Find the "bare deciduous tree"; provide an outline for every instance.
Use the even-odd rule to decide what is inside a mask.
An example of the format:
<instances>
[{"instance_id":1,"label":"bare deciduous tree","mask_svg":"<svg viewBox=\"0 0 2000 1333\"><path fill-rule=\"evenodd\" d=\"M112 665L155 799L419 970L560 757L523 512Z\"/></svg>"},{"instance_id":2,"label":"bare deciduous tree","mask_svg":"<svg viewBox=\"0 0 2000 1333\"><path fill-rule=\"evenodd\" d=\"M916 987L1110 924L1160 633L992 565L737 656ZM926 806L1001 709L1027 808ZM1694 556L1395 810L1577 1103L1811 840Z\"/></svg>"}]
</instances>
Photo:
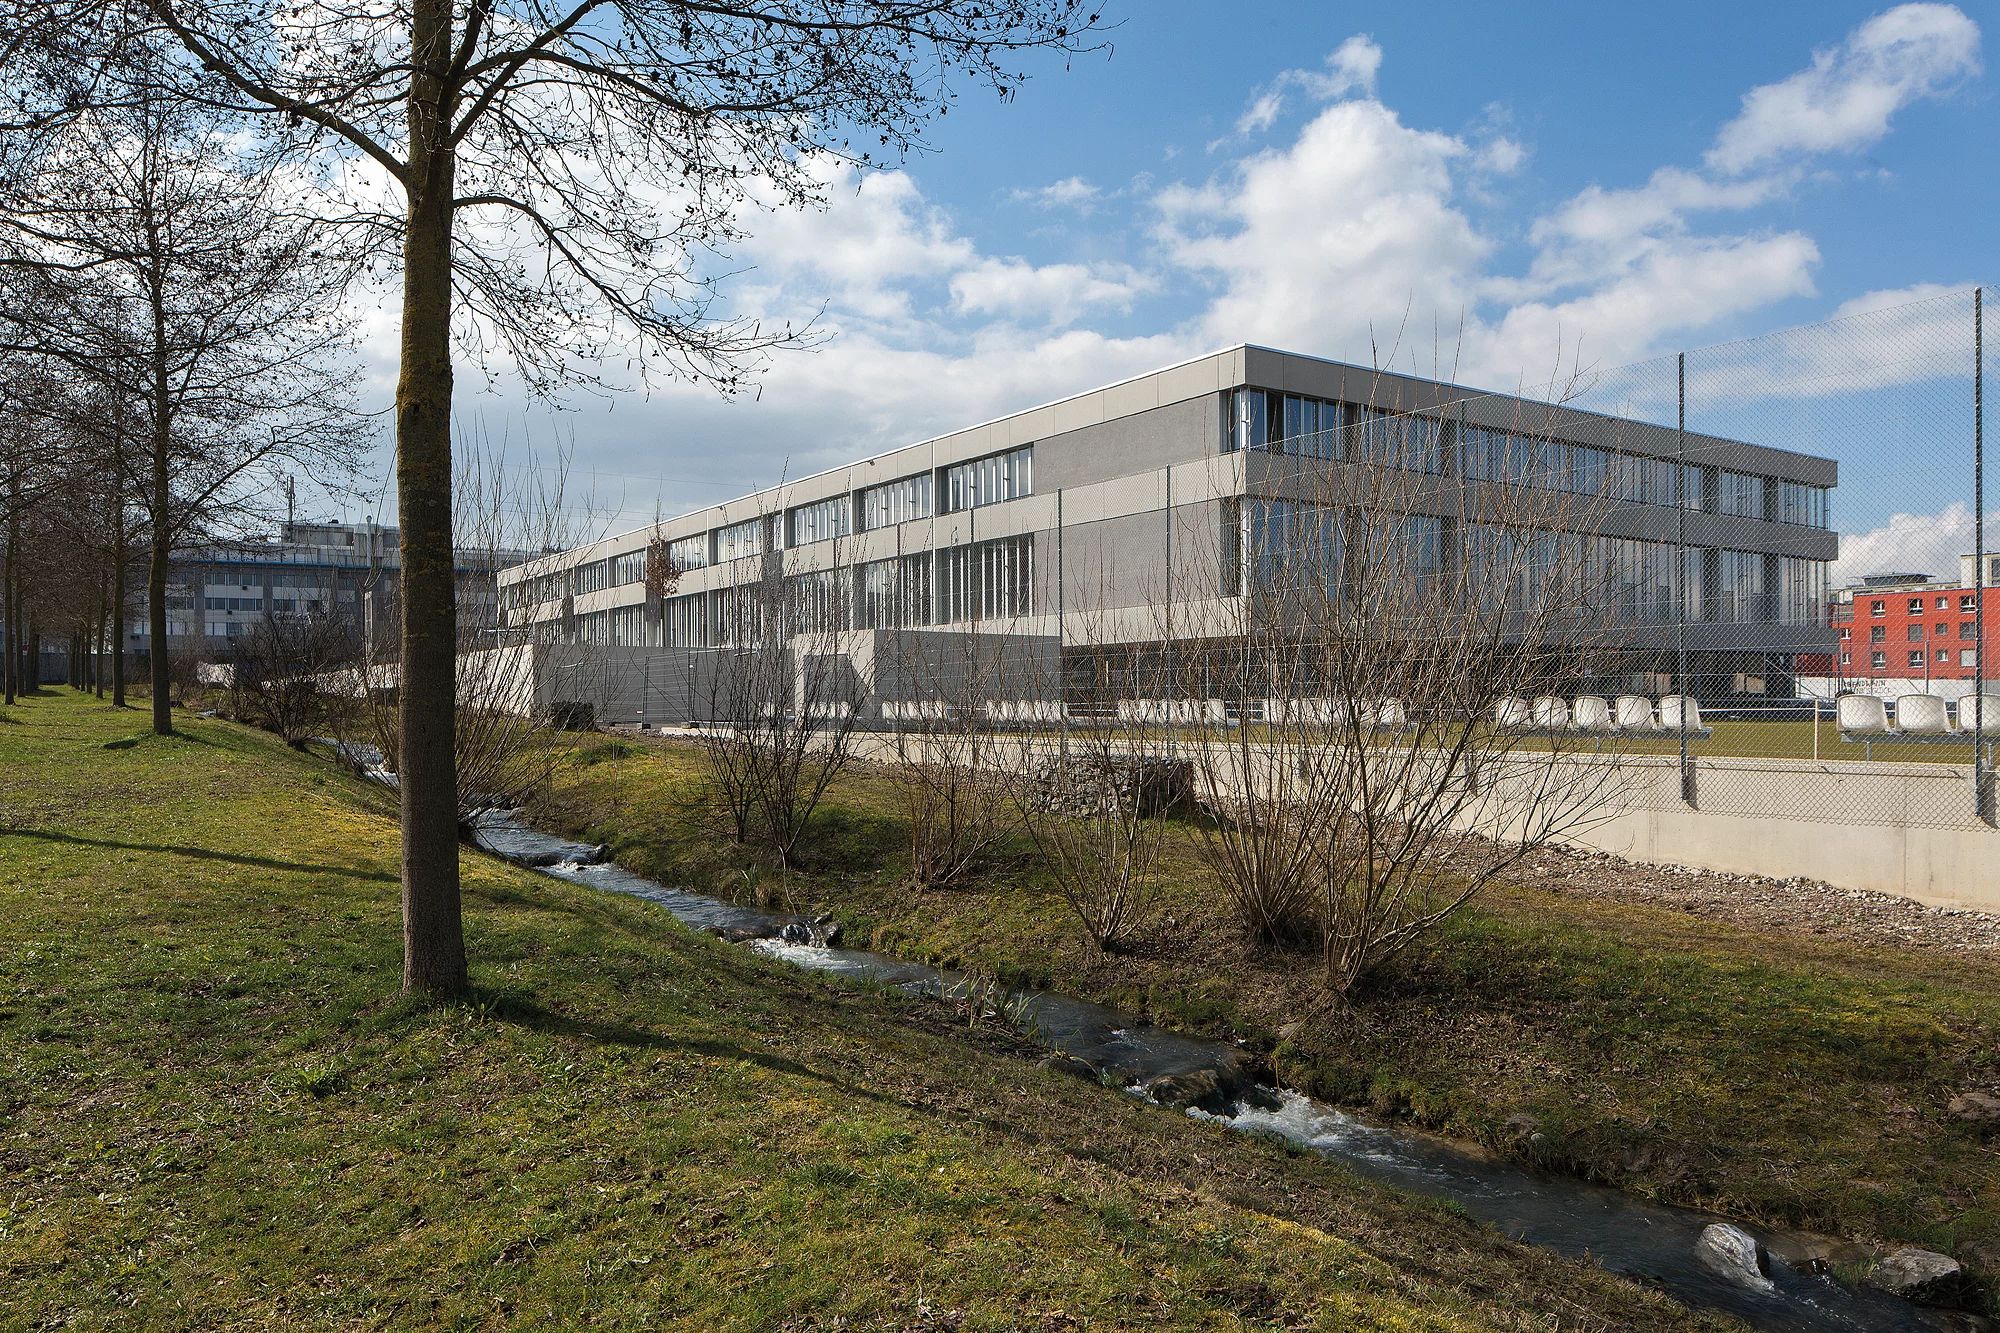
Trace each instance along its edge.
<instances>
[{"instance_id":1,"label":"bare deciduous tree","mask_svg":"<svg viewBox=\"0 0 2000 1333\"><path fill-rule=\"evenodd\" d=\"M674 0L415 0L385 7L365 0L312 0L302 8L235 0L0 0L33 53L72 42L84 67L121 13L180 46L189 58L155 79L193 103L263 114L273 140L295 154L348 159L382 190L349 198L350 214L400 253L402 351L397 397L397 478L404 565L402 722L406 989L449 994L465 985L451 794L453 665L450 420L453 324L475 350L502 346L535 383L583 379L606 343L628 336L661 368L734 389L748 355L789 335L714 319L702 257L732 241L750 195L791 205L819 198L826 156L868 164L913 147L929 114L944 111L957 73L1010 96L1021 79L1006 63L1026 50L1078 51L1095 41L1096 13L1082 0Z\"/></svg>"},{"instance_id":2,"label":"bare deciduous tree","mask_svg":"<svg viewBox=\"0 0 2000 1333\"><path fill-rule=\"evenodd\" d=\"M347 407L354 374L330 363L346 345L347 325L338 312L346 275L326 256L315 225L274 205L272 178L249 168L211 124L174 103L151 97L122 107L77 113L41 142L39 155L8 177L0 206L0 258L14 289L0 321L13 348L66 366L108 400L132 494L145 514L150 544L147 592L155 733L172 731L167 595L173 546L241 512L280 463L334 479L352 468L363 423Z\"/></svg>"}]
</instances>

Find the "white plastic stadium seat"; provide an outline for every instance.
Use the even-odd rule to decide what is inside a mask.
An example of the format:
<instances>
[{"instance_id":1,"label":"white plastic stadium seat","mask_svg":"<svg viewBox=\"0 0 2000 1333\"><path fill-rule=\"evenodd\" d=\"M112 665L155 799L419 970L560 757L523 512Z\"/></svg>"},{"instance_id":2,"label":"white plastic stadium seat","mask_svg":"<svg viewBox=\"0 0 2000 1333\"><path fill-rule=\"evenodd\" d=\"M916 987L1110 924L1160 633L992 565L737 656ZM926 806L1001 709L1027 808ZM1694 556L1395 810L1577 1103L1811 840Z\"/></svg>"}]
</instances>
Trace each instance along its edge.
<instances>
[{"instance_id":1,"label":"white plastic stadium seat","mask_svg":"<svg viewBox=\"0 0 2000 1333\"><path fill-rule=\"evenodd\" d=\"M1838 697L1837 718L1838 730L1845 736L1888 735L1890 731L1885 703L1879 698L1871 695L1849 694Z\"/></svg>"},{"instance_id":2,"label":"white plastic stadium seat","mask_svg":"<svg viewBox=\"0 0 2000 1333\"><path fill-rule=\"evenodd\" d=\"M1499 699L1494 706L1494 720L1496 725L1502 728L1518 728L1530 725L1533 719L1530 707L1526 699L1510 696Z\"/></svg>"},{"instance_id":3,"label":"white plastic stadium seat","mask_svg":"<svg viewBox=\"0 0 2000 1333\"><path fill-rule=\"evenodd\" d=\"M1606 700L1597 696L1580 696L1574 702L1572 715L1573 725L1576 730L1585 732L1606 733L1617 729L1610 707Z\"/></svg>"},{"instance_id":4,"label":"white plastic stadium seat","mask_svg":"<svg viewBox=\"0 0 2000 1333\"><path fill-rule=\"evenodd\" d=\"M1898 697L1896 715L1897 729L1909 735L1951 735L1954 731L1948 715L1945 700L1940 696L1921 694Z\"/></svg>"},{"instance_id":5,"label":"white plastic stadium seat","mask_svg":"<svg viewBox=\"0 0 2000 1333\"><path fill-rule=\"evenodd\" d=\"M1691 696L1669 695L1661 697L1659 709L1661 731L1677 733L1684 729L1691 734L1707 735L1709 730L1702 725L1699 702Z\"/></svg>"},{"instance_id":6,"label":"white plastic stadium seat","mask_svg":"<svg viewBox=\"0 0 2000 1333\"><path fill-rule=\"evenodd\" d=\"M1659 731L1660 726L1651 700L1643 696L1623 695L1618 698L1616 705L1616 725L1621 731L1642 733Z\"/></svg>"},{"instance_id":7,"label":"white plastic stadium seat","mask_svg":"<svg viewBox=\"0 0 2000 1333\"><path fill-rule=\"evenodd\" d=\"M1569 705L1563 700L1552 696L1541 696L1534 699L1532 717L1534 726L1539 730L1558 731L1567 729L1570 721Z\"/></svg>"},{"instance_id":8,"label":"white plastic stadium seat","mask_svg":"<svg viewBox=\"0 0 2000 1333\"><path fill-rule=\"evenodd\" d=\"M1643 695L1619 695L1616 717L1619 731L1660 731L1660 720L1652 715L1652 702Z\"/></svg>"}]
</instances>

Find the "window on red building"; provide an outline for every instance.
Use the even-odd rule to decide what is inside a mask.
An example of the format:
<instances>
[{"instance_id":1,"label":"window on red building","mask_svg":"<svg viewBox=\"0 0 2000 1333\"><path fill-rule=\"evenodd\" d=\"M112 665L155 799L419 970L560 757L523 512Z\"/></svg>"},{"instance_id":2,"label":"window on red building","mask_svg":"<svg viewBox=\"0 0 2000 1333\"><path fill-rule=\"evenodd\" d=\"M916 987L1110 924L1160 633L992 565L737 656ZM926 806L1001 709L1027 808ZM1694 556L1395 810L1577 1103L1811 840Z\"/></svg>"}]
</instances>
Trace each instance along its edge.
<instances>
[{"instance_id":1,"label":"window on red building","mask_svg":"<svg viewBox=\"0 0 2000 1333\"><path fill-rule=\"evenodd\" d=\"M1871 628L1871 643L1881 643L1886 641L1886 626L1876 626Z\"/></svg>"},{"instance_id":2,"label":"window on red building","mask_svg":"<svg viewBox=\"0 0 2000 1333\"><path fill-rule=\"evenodd\" d=\"M1945 596L1938 596L1936 603L1936 609L1941 610L1946 610L1949 606L1949 598Z\"/></svg>"},{"instance_id":3,"label":"window on red building","mask_svg":"<svg viewBox=\"0 0 2000 1333\"><path fill-rule=\"evenodd\" d=\"M1923 599L1920 597L1913 597L1909 599L1907 609L1909 614L1914 615L1921 615L1923 611Z\"/></svg>"},{"instance_id":4,"label":"window on red building","mask_svg":"<svg viewBox=\"0 0 2000 1333\"><path fill-rule=\"evenodd\" d=\"M1935 651L1935 661L1940 664L1948 664L1949 660L1949 650L1941 648Z\"/></svg>"},{"instance_id":5,"label":"window on red building","mask_svg":"<svg viewBox=\"0 0 2000 1333\"><path fill-rule=\"evenodd\" d=\"M1907 639L1911 642L1921 642L1924 637L1924 628L1922 624L1910 624L1907 629Z\"/></svg>"},{"instance_id":6,"label":"window on red building","mask_svg":"<svg viewBox=\"0 0 2000 1333\"><path fill-rule=\"evenodd\" d=\"M1976 610L1975 598L1974 594L1963 594L1960 598L1959 610L1963 613L1970 613Z\"/></svg>"},{"instance_id":7,"label":"window on red building","mask_svg":"<svg viewBox=\"0 0 2000 1333\"><path fill-rule=\"evenodd\" d=\"M1880 617L1886 615L1886 603L1882 600L1874 600L1871 604L1871 616Z\"/></svg>"},{"instance_id":8,"label":"window on red building","mask_svg":"<svg viewBox=\"0 0 2000 1333\"><path fill-rule=\"evenodd\" d=\"M1871 665L1876 668L1882 668L1886 667L1886 652L1877 651L1871 654Z\"/></svg>"},{"instance_id":9,"label":"window on red building","mask_svg":"<svg viewBox=\"0 0 2000 1333\"><path fill-rule=\"evenodd\" d=\"M1912 668L1922 668L1926 662L1923 650L1914 650L1909 653L1908 665Z\"/></svg>"},{"instance_id":10,"label":"window on red building","mask_svg":"<svg viewBox=\"0 0 2000 1333\"><path fill-rule=\"evenodd\" d=\"M1975 621L1964 621L1959 624L1958 637L1963 640L1976 639Z\"/></svg>"},{"instance_id":11,"label":"window on red building","mask_svg":"<svg viewBox=\"0 0 2000 1333\"><path fill-rule=\"evenodd\" d=\"M1949 626L1945 623L1940 622L1934 626L1933 637L1943 638L1948 636L1949 632Z\"/></svg>"}]
</instances>

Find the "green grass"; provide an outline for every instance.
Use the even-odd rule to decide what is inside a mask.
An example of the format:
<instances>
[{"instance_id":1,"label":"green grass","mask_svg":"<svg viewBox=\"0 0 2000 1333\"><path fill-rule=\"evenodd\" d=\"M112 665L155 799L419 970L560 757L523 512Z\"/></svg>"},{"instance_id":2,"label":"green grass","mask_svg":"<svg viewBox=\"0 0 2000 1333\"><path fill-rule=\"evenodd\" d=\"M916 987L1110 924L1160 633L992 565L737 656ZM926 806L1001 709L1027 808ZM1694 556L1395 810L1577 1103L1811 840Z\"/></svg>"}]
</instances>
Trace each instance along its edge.
<instances>
[{"instance_id":1,"label":"green grass","mask_svg":"<svg viewBox=\"0 0 2000 1333\"><path fill-rule=\"evenodd\" d=\"M2000 1179L1995 1147L1946 1115L1953 1094L2000 1083L2000 960L1851 944L1731 926L1655 907L1502 884L1347 1008L1326 1003L1310 956L1246 951L1184 827L1170 840L1166 896L1129 951L1107 956L1090 947L1020 853L965 890L920 894L904 884L907 855L893 790L880 770L860 770L836 784L822 822L832 836L809 845L788 891L793 904L831 906L857 938L890 952L1098 998L1184 1030L1239 1038L1269 1051L1288 1084L1472 1141L1547 1167L1777 1225L1950 1250L1986 1276L2000 1275ZM544 816L610 842L625 865L686 884L727 884L734 857L699 832L700 758L687 746L653 746L645 755L571 774Z\"/></svg>"},{"instance_id":2,"label":"green grass","mask_svg":"<svg viewBox=\"0 0 2000 1333\"><path fill-rule=\"evenodd\" d=\"M0 1328L323 1329L572 1327L774 1330L1363 1328L1425 1330L1546 1328L1551 1310L1573 1329L1720 1327L1601 1272L1507 1243L1430 1202L1407 1200L1340 1171L1036 1068L995 1031L953 1032L947 1016L895 996L837 989L688 931L648 904L595 893L468 854L463 861L474 992L464 1003L429 1007L400 1001L396 834L387 812L331 765L227 722L181 719L181 738L134 737L134 714L58 693L7 710L0 731ZM651 762L608 757L572 772L590 778Z\"/></svg>"}]
</instances>

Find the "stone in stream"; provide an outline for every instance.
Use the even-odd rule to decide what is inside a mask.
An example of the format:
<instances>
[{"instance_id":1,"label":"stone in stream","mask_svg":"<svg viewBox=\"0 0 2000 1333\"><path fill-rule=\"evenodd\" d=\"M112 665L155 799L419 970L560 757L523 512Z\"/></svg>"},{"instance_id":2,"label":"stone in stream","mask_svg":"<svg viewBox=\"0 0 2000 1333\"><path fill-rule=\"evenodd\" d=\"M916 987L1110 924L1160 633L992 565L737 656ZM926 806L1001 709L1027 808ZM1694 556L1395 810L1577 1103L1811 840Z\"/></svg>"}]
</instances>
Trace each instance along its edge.
<instances>
[{"instance_id":1,"label":"stone in stream","mask_svg":"<svg viewBox=\"0 0 2000 1333\"><path fill-rule=\"evenodd\" d=\"M1862 1279L1862 1285L1892 1295L1924 1304L1939 1305L1955 1304L1958 1298L1962 1271L1958 1262L1942 1254L1913 1247L1896 1249L1880 1260Z\"/></svg>"},{"instance_id":2,"label":"stone in stream","mask_svg":"<svg viewBox=\"0 0 2000 1333\"><path fill-rule=\"evenodd\" d=\"M1101 1082L1101 1076L1097 1068L1086 1061L1066 1053L1056 1052L1046 1056L1038 1062L1039 1067L1094 1083Z\"/></svg>"},{"instance_id":3,"label":"stone in stream","mask_svg":"<svg viewBox=\"0 0 2000 1333\"><path fill-rule=\"evenodd\" d=\"M1697 1258L1704 1267L1744 1289L1766 1294L1775 1294L1775 1285L1764 1275L1759 1246L1755 1239L1740 1228L1726 1223L1715 1223L1704 1227L1694 1247Z\"/></svg>"},{"instance_id":4,"label":"stone in stream","mask_svg":"<svg viewBox=\"0 0 2000 1333\"><path fill-rule=\"evenodd\" d=\"M1229 1087L1219 1072L1209 1068L1155 1077L1144 1084L1145 1092L1157 1103L1179 1109L1196 1108L1218 1115L1225 1114L1230 1110Z\"/></svg>"}]
</instances>

